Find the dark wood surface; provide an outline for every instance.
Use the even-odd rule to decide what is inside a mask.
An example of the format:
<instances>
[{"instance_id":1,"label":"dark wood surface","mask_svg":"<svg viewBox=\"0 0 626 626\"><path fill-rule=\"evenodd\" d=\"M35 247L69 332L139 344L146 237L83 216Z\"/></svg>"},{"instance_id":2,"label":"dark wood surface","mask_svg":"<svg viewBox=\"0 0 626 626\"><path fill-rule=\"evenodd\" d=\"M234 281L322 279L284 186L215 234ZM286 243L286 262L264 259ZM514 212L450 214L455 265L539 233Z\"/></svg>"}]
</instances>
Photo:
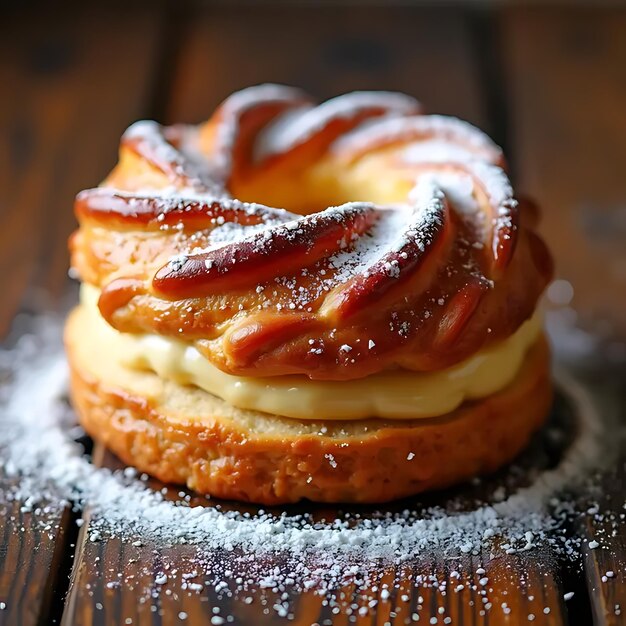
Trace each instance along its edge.
<instances>
[{"instance_id":1,"label":"dark wood surface","mask_svg":"<svg viewBox=\"0 0 626 626\"><path fill-rule=\"evenodd\" d=\"M574 306L584 317L602 321L607 334L626 335L626 281L625 262L626 215L625 211L626 183L626 128L623 111L626 94L626 11L596 11L589 9L566 11L556 9L539 11L508 11L500 19L510 139L509 155L513 159L518 186L540 199L543 210L544 229L557 262L559 275L575 283Z\"/></svg>"},{"instance_id":2,"label":"dark wood surface","mask_svg":"<svg viewBox=\"0 0 626 626\"><path fill-rule=\"evenodd\" d=\"M40 7L36 15L15 8L0 19L0 83L6 87L0 102L0 278L3 296L0 311L0 333L6 332L17 310L54 306L68 289L66 239L74 225L71 209L74 192L97 183L114 163L119 135L132 120L152 116L164 122L203 120L229 92L250 84L273 81L299 85L321 98L358 88L397 89L419 97L429 110L457 115L482 126L507 149L518 190L531 192L544 207L544 231L558 260L558 274L575 286L574 305L589 328L614 340L626 337L626 121L626 10L615 8L460 10L413 7L326 7L278 5L266 8L222 4L207 7L171 2L133 10L80 8L66 14ZM187 623L206 623L217 600L213 592L162 594L141 603L139 590L154 588L154 580L138 567L134 585L107 586L118 573L131 574L133 558L144 564L163 557L148 546L88 541L89 512L79 533L70 510L28 512L18 503L0 514L3 537L0 554L0 625L62 624L176 624L181 610L189 616ZM562 571L546 560L515 557L492 561L488 572L497 597L506 597L520 609L509 618L496 612L481 617L467 592L446 598L428 590L419 590L434 615L442 602L455 624L517 624L523 615L535 615L534 624L557 625L624 624L626 612L624 538L590 517L580 523L588 537L602 536L602 549L584 551L584 573ZM326 614L313 593L299 597L293 621L259 613L258 606L228 603L224 610L245 625L292 623L305 626L331 616L334 624L405 624L406 610L382 601L376 611L349 623L348 616ZM622 506L626 492L623 463L605 481L605 494L613 505ZM420 572L447 575L447 564L423 562ZM50 531L42 534L32 523L32 515L49 516ZM604 363L588 377L605 380L615 373ZM94 461L111 468L117 461L98 449ZM464 577L475 577L476 562L459 564ZM565 604L562 595L576 589L575 599ZM608 570L616 573L608 584L601 580ZM608 384L603 389L614 398L615 390Z\"/></svg>"}]
</instances>

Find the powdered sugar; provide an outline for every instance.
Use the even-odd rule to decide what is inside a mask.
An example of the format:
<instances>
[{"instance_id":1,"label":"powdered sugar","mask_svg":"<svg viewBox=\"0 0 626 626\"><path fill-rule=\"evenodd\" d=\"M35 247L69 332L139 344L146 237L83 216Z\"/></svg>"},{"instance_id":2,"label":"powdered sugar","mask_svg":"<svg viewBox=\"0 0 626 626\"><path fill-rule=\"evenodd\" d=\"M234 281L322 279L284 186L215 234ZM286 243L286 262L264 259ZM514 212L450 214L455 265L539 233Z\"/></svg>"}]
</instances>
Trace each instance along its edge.
<instances>
[{"instance_id":1,"label":"powdered sugar","mask_svg":"<svg viewBox=\"0 0 626 626\"><path fill-rule=\"evenodd\" d=\"M217 126L213 159L213 165L222 180L227 179L232 170L233 147L238 139L242 117L251 109L261 106L271 106L282 105L287 111L304 107L308 99L302 91L298 89L281 85L269 84L263 84L238 91L225 100L220 109L221 119Z\"/></svg>"},{"instance_id":2,"label":"powdered sugar","mask_svg":"<svg viewBox=\"0 0 626 626\"><path fill-rule=\"evenodd\" d=\"M335 152L348 154L359 153L385 145L390 145L400 142L415 142L406 149L405 158L410 162L413 157L423 161L430 152L430 160L436 162L448 155L452 157L461 154L471 154L474 158L497 164L502 158L502 151L487 135L474 126L457 118L438 115L423 115L400 118L374 120L338 139L332 148Z\"/></svg>"},{"instance_id":3,"label":"powdered sugar","mask_svg":"<svg viewBox=\"0 0 626 626\"><path fill-rule=\"evenodd\" d=\"M122 136L122 145L129 147L149 163L168 177L173 184L199 190L215 189L218 185L210 176L206 170L206 164L195 151L185 154L165 138L163 128L154 121L144 120L133 123ZM190 132L182 132L183 137L188 137Z\"/></svg>"},{"instance_id":4,"label":"powdered sugar","mask_svg":"<svg viewBox=\"0 0 626 626\"><path fill-rule=\"evenodd\" d=\"M401 567L434 552L439 559L460 559L467 555L499 554L542 549L561 551L574 549L576 541L564 542L558 530L563 513L573 508L571 503L556 498L564 488L574 486L597 461L600 451L606 456L606 443L599 440L602 423L584 391L565 382L577 411L579 433L554 469L539 471L527 467L528 481L509 475L484 501L444 499L442 505L400 509L392 505L321 520L314 505L308 505L309 512L271 511L193 501L187 496L174 500L153 489L132 470L113 472L93 466L72 439L72 414L64 403L67 369L59 344L59 323L47 321L40 333L24 336L15 351L0 353L2 366L12 370L13 382L2 390L5 409L0 416L3 439L0 454L6 473L18 479L13 490L2 495L5 500L16 499L36 508L43 500L89 507L88 541L99 542L113 534L140 548L145 542L184 546L190 560L173 573L166 561L155 575L158 585L169 585L179 577L187 592L199 593L209 584L217 592L244 598L253 588L311 590L325 594L330 606L338 600L333 591L346 584L362 585L371 594L383 563ZM438 579L410 574L414 585L439 585ZM278 613L291 610L287 599L273 608ZM364 606L371 608L372 596L368 595ZM280 555L280 568L276 567L276 555Z\"/></svg>"},{"instance_id":5,"label":"powdered sugar","mask_svg":"<svg viewBox=\"0 0 626 626\"><path fill-rule=\"evenodd\" d=\"M406 94L378 91L371 92L354 92L336 97L316 106L288 112L279 117L262 132L256 141L255 154L256 161L275 154L287 152L321 131L333 121L344 119L357 118L361 112L376 109L386 112L387 116L407 115L416 112L419 106L416 100Z\"/></svg>"},{"instance_id":6,"label":"powdered sugar","mask_svg":"<svg viewBox=\"0 0 626 626\"><path fill-rule=\"evenodd\" d=\"M411 211L405 210L390 210L382 213L380 217L367 235L359 239L353 248L333 255L329 259L329 265L336 270L333 282L333 286L347 281L360 273L365 271L385 255L395 240L403 231Z\"/></svg>"},{"instance_id":7,"label":"powdered sugar","mask_svg":"<svg viewBox=\"0 0 626 626\"><path fill-rule=\"evenodd\" d=\"M443 197L441 190L428 179L418 183L411 194L410 200L413 206L397 207L381 210L381 216L367 237L362 237L351 251L339 253L330 258L330 264L338 271L334 279L343 284L356 276L368 277L379 272L390 278L399 278L403 265L414 260L419 255L415 253L410 254L404 249L412 243L418 252L424 252L432 242L433 235L432 230L442 225Z\"/></svg>"},{"instance_id":8,"label":"powdered sugar","mask_svg":"<svg viewBox=\"0 0 626 626\"><path fill-rule=\"evenodd\" d=\"M467 174L442 171L438 172L428 172L420 176L418 180L421 182L427 182L441 189L456 211L467 215L474 216L478 213L479 207L474 194L474 180Z\"/></svg>"},{"instance_id":9,"label":"powdered sugar","mask_svg":"<svg viewBox=\"0 0 626 626\"><path fill-rule=\"evenodd\" d=\"M463 146L443 141L439 139L434 139L409 144L404 151L402 157L405 162L413 164L434 163L459 162L465 161L474 157L474 153Z\"/></svg>"},{"instance_id":10,"label":"powdered sugar","mask_svg":"<svg viewBox=\"0 0 626 626\"><path fill-rule=\"evenodd\" d=\"M8 473L22 477L21 495L33 498L44 485L52 483L66 499L89 504L102 518L102 526L127 526L153 537L172 538L172 534L213 547L236 546L257 550L327 550L343 552L366 550L369 556L405 559L444 542L452 552L464 543L477 541L487 530L511 522L513 544L530 530L542 534L545 522L542 511L547 500L577 476L582 468L588 467L597 451L598 423L587 400L578 392L577 403L581 406L582 436L554 471L545 472L538 482L501 502L463 514L450 516L443 510L432 509L426 512L405 511L397 515L346 522L335 521L331 526L313 527L300 516L260 514L253 517L222 513L213 507L189 507L184 504L165 501L161 495L123 473L115 474L95 468L82 455L80 450L66 435L67 416L61 402L66 382L66 365L62 354L46 345L46 352L27 368L16 371L8 406L1 418L7 433L2 452ZM524 519L524 529L515 525Z\"/></svg>"},{"instance_id":11,"label":"powdered sugar","mask_svg":"<svg viewBox=\"0 0 626 626\"><path fill-rule=\"evenodd\" d=\"M415 213L410 203L401 208L349 203L307 217L227 198L240 132L251 132L253 160L244 149L240 165L254 169L263 158L284 153L314 138L323 150L327 139L331 152L372 151L398 142L401 148L394 156L399 167L415 166L410 174L422 185L435 185L449 199L451 208L463 217L465 229L451 248L463 247L470 241L462 271L479 272L494 285L498 268L505 268L514 250L517 216L511 187L503 170L496 165L502 162L501 150L480 130L458 119L436 115L418 115L419 104L407 95L382 92L354 92L313 106L301 91L275 85L260 85L229 96L207 126L198 127L195 133L176 127L164 130L152 122L137 123L124 137L143 157L174 177L175 188L137 195L116 192L122 219L136 217L154 227L153 218L164 232L172 229L177 250L186 256L185 264L176 255L159 278L166 278L170 297L183 282L198 278L208 293L218 288L218 279L237 275L239 287L264 291L264 297L248 300L253 307L312 312L326 293L331 297L326 310L351 300L354 308L360 295L374 289L391 294L399 279L420 267L418 260L429 252L443 222L443 210ZM344 234L331 232L326 227L342 212L348 214L358 206L379 214L375 219L364 218L358 226L347 216ZM206 175L216 182L203 186L193 177L199 144L211 155L203 163ZM244 119L254 109L261 120L266 118L265 128L250 129ZM406 320L400 335L408 341L419 325L408 328ZM276 261L287 245L292 252L288 263ZM473 252L491 248L492 256L485 264L485 255ZM340 291L353 280L351 291ZM274 283L282 289L266 289Z\"/></svg>"}]
</instances>

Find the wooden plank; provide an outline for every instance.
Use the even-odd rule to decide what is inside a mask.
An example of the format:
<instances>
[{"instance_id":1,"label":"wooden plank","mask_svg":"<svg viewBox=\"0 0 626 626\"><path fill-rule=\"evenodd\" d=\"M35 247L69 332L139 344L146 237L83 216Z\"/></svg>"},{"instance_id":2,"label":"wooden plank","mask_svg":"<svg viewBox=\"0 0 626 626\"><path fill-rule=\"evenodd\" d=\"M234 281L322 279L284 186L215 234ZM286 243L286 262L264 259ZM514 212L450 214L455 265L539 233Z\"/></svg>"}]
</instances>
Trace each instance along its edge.
<instances>
[{"instance_id":1,"label":"wooden plank","mask_svg":"<svg viewBox=\"0 0 626 626\"><path fill-rule=\"evenodd\" d=\"M121 20L113 13L77 9L67 14L38 6L38 20L18 10L3 18L0 42L0 83L6 88L0 101L0 274L2 278L2 306L0 310L0 337L4 333L29 288L33 296L48 294L38 299L38 305L55 305L67 287L67 237L74 226L71 203L77 190L97 183L114 163L119 135L126 125L143 113L151 83L150 63L155 51L158 22L153 12L130 12ZM32 510L20 500L0 509L0 531L4 537L0 551L0 626L51 624L58 613L68 581L72 542L75 538L74 516L66 509ZM14 483L3 477L0 489L6 493Z\"/></svg>"},{"instance_id":2,"label":"wooden plank","mask_svg":"<svg viewBox=\"0 0 626 626\"><path fill-rule=\"evenodd\" d=\"M556 259L558 275L574 285L573 307L597 329L607 325L612 332L626 336L626 317L622 314L626 307L626 210L624 206L624 172L626 168L626 127L622 121L626 100L626 9L578 9L567 10L513 10L504 12L502 40L508 67L514 157L518 167L518 187L533 194L543 206L543 229Z\"/></svg>"},{"instance_id":3,"label":"wooden plank","mask_svg":"<svg viewBox=\"0 0 626 626\"><path fill-rule=\"evenodd\" d=\"M471 49L471 33L464 13L411 7L370 6L361 10L345 6L234 7L225 4L194 20L193 25L184 35L184 43L179 52L178 70L175 74L167 120L197 122L207 118L221 101L235 90L262 82L277 82L301 87L320 99L359 89L377 89L400 90L419 98L429 111L458 115L484 127L487 122L479 84L479 69Z\"/></svg>"},{"instance_id":4,"label":"wooden plank","mask_svg":"<svg viewBox=\"0 0 626 626\"><path fill-rule=\"evenodd\" d=\"M69 510L57 506L39 505L32 507L24 506L24 501L15 501L0 507L0 603L0 625L12 626L18 624L26 626L47 623L54 603L53 593L64 586L60 569L65 559L65 551L71 549L69 545L72 534L72 517ZM0 477L0 490L7 492L13 484L12 479Z\"/></svg>"},{"instance_id":5,"label":"wooden plank","mask_svg":"<svg viewBox=\"0 0 626 626\"><path fill-rule=\"evenodd\" d=\"M33 500L21 494L19 481L2 461L0 465L0 626L17 624L28 626L47 623L58 611L58 604L54 594L62 594L67 586L70 563L68 558L72 551L71 545L76 533L75 517L68 507L63 506L60 498L55 499L50 495L44 499L37 498ZM0 342L0 350L11 349L21 335L33 331L33 317L22 315L18 323L14 324L11 333ZM0 411L6 411L7 391L11 389L12 374L8 360L4 357L0 366Z\"/></svg>"},{"instance_id":6,"label":"wooden plank","mask_svg":"<svg viewBox=\"0 0 626 626\"><path fill-rule=\"evenodd\" d=\"M599 515L590 513L584 521L582 530L586 537L583 547L584 563L587 587L589 592L595 624L599 626L619 626L624 624L626 613L626 538L623 526L624 504L624 488L626 484L626 456L622 455L615 466L604 478L602 485L603 494L599 502L599 510L605 513Z\"/></svg>"},{"instance_id":7,"label":"wooden plank","mask_svg":"<svg viewBox=\"0 0 626 626\"><path fill-rule=\"evenodd\" d=\"M579 531L584 540L582 545L585 580L590 598L594 623L598 626L621 626L626 618L626 535L625 531L626 509L626 448L623 438L618 438L618 450L607 449L607 466L589 500L587 513L579 523ZM626 367L605 367L589 376L588 385L595 390L596 401L605 414L609 416L608 427L617 432L623 429L626 394L623 383L626 378Z\"/></svg>"},{"instance_id":8,"label":"wooden plank","mask_svg":"<svg viewBox=\"0 0 626 626\"><path fill-rule=\"evenodd\" d=\"M67 237L75 226L72 209L74 195L82 188L97 184L115 163L119 136L131 121L145 114L153 76L147 69L154 54L159 24L154 11L126 12L122 20L115 12L78 10L65 13L39 7L38 19L19 11L3 21L0 62L0 83L11 88L0 101L1 138L0 149L0 274L3 278L3 306L0 311L0 334L20 305L27 286L48 292L52 304L67 287Z\"/></svg>"},{"instance_id":9,"label":"wooden plank","mask_svg":"<svg viewBox=\"0 0 626 626\"><path fill-rule=\"evenodd\" d=\"M578 9L565 12L554 10L507 10L502 18L504 51L508 64L517 161L521 184L539 199L544 208L544 230L557 259L559 276L573 283L573 307L588 326L617 340L626 337L626 271L624 187L626 128L622 122L626 104L626 10L613 8L601 10ZM626 606L626 547L621 527L626 483L626 450L622 450L610 471L602 479L600 510L614 512L597 519L593 507L582 525L585 572L595 625L623 624ZM617 410L623 425L624 371L596 354L593 373L588 381L605 412Z\"/></svg>"}]
</instances>

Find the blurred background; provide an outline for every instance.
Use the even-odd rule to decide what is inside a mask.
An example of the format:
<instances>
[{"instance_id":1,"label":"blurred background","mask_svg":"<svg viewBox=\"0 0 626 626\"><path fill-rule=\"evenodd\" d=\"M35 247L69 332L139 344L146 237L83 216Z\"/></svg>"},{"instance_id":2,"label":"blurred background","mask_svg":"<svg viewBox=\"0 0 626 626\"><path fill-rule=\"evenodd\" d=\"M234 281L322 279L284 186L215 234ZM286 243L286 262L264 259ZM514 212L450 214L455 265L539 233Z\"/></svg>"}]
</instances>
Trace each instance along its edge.
<instances>
[{"instance_id":1,"label":"blurred background","mask_svg":"<svg viewBox=\"0 0 626 626\"><path fill-rule=\"evenodd\" d=\"M75 225L72 210L73 197L80 189L96 185L115 163L118 140L124 129L137 118L154 118L164 123L202 121L233 90L268 80L302 87L321 99L355 89L401 90L419 98L429 112L453 114L480 126L505 148L516 190L533 195L543 208L543 229L556 258L558 279L547 294L554 305L563 307L556 326L577 326L605 338L617 357L623 357L626 332L626 8L623 2L325 2L169 2L70 3L25 2L0 9L0 333L6 330L19 308L57 307L68 290L66 239Z\"/></svg>"}]
</instances>

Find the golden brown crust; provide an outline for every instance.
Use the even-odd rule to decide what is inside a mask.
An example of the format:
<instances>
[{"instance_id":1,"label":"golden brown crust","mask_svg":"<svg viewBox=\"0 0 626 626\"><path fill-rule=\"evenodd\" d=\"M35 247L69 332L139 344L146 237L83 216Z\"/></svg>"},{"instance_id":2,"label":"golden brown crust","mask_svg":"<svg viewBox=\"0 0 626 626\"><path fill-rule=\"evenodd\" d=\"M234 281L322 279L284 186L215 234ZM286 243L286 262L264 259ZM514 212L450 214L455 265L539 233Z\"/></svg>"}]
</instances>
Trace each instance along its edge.
<instances>
[{"instance_id":1,"label":"golden brown crust","mask_svg":"<svg viewBox=\"0 0 626 626\"><path fill-rule=\"evenodd\" d=\"M81 331L81 313L77 309L68 320L65 337L71 369L71 391L73 403L87 432L114 451L122 460L166 482L185 484L198 492L224 498L271 504L294 502L305 498L323 502L382 502L457 483L477 475L492 472L517 455L546 418L552 400L547 343L542 339L532 348L513 385L479 402L468 403L443 418L402 421L365 420L347 423L335 421L304 422L236 409L200 389L184 387L150 373L125 369L94 349L93 340Z\"/></svg>"},{"instance_id":2,"label":"golden brown crust","mask_svg":"<svg viewBox=\"0 0 626 626\"><path fill-rule=\"evenodd\" d=\"M461 362L488 345L509 338L531 314L553 271L550 256L535 227L537 212L528 202L515 200L500 149L479 130L457 119L421 113L420 105L407 95L374 92L346 94L315 107L304 93L281 85L256 86L231 95L203 125L163 127L149 121L135 123L122 137L119 163L100 187L79 193L74 207L80 226L70 242L72 265L82 280L100 289L99 310L107 322L121 332L155 334L190 341L207 360L226 373L252 377L302 375L319 380L354 380L395 367L419 371L437 371Z\"/></svg>"}]
</instances>

